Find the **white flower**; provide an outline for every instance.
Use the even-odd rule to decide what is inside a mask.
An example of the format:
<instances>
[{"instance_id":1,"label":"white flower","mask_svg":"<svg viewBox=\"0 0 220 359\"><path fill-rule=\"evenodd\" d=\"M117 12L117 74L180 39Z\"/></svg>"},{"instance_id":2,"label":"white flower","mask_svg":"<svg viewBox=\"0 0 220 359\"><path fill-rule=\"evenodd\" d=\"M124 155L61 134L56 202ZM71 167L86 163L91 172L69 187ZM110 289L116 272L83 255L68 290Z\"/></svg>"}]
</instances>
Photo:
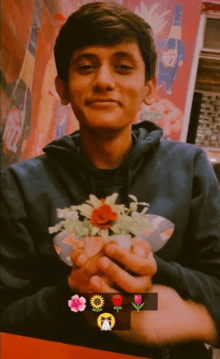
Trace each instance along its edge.
<instances>
[{"instance_id":1,"label":"white flower","mask_svg":"<svg viewBox=\"0 0 220 359\"><path fill-rule=\"evenodd\" d=\"M133 201L137 202L137 198L133 195L132 196L131 194L127 196L133 200Z\"/></svg>"},{"instance_id":2,"label":"white flower","mask_svg":"<svg viewBox=\"0 0 220 359\"><path fill-rule=\"evenodd\" d=\"M86 237L103 236L105 240L108 240L109 236L113 234L122 235L130 235L137 236L142 232L149 229L149 221L147 221L148 216L146 213L150 204L143 202L139 202L135 196L130 194L129 197L133 200L130 204L128 209L124 204L117 204L115 203L119 193L114 193L110 196L107 196L106 199L98 199L95 195L91 194L89 195L89 199L84 203L77 206L72 206L69 208L57 209L57 218L64 218L64 220L59 222L55 226L48 229L50 234L60 231L65 231L72 234L79 239ZM138 211L138 206L144 206L140 214ZM109 220L109 214L105 211L108 210L112 216L113 220ZM79 221L79 214L84 218Z\"/></svg>"},{"instance_id":3,"label":"white flower","mask_svg":"<svg viewBox=\"0 0 220 359\"><path fill-rule=\"evenodd\" d=\"M66 214L66 218L72 218L79 219L79 216L77 211L71 211Z\"/></svg>"},{"instance_id":4,"label":"white flower","mask_svg":"<svg viewBox=\"0 0 220 359\"><path fill-rule=\"evenodd\" d=\"M65 209L57 209L57 218L65 218L65 216L67 212L67 210Z\"/></svg>"},{"instance_id":5,"label":"white flower","mask_svg":"<svg viewBox=\"0 0 220 359\"><path fill-rule=\"evenodd\" d=\"M51 234L55 232L55 231L54 227L49 227L48 230L49 230L49 234Z\"/></svg>"}]
</instances>

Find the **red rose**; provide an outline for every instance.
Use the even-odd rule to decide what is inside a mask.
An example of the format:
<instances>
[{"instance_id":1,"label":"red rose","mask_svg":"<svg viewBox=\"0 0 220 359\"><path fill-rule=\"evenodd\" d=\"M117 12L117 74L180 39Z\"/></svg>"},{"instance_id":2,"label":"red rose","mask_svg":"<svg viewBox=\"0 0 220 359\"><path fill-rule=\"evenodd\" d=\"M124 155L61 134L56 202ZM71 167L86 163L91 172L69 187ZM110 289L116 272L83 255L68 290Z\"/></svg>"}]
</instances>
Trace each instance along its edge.
<instances>
[{"instance_id":1,"label":"red rose","mask_svg":"<svg viewBox=\"0 0 220 359\"><path fill-rule=\"evenodd\" d=\"M103 203L104 204L99 207L94 209L91 216L91 224L102 229L106 229L112 226L116 220L117 218L117 213L112 211L111 205L105 204L104 200L102 200Z\"/></svg>"},{"instance_id":2,"label":"red rose","mask_svg":"<svg viewBox=\"0 0 220 359\"><path fill-rule=\"evenodd\" d=\"M120 295L114 295L112 298L113 304L116 306L120 306L122 302L122 296Z\"/></svg>"}]
</instances>

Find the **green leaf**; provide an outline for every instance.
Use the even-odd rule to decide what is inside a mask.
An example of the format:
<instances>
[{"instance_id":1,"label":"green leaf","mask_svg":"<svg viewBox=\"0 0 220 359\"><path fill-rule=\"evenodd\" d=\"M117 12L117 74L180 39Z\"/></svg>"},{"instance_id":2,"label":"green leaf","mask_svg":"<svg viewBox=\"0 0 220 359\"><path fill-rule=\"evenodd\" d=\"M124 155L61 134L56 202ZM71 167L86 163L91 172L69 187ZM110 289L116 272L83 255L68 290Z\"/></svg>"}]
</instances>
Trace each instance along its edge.
<instances>
[{"instance_id":1,"label":"green leaf","mask_svg":"<svg viewBox=\"0 0 220 359\"><path fill-rule=\"evenodd\" d=\"M70 210L72 211L76 211L77 210L77 206L72 205L71 207L70 205Z\"/></svg>"},{"instance_id":2,"label":"green leaf","mask_svg":"<svg viewBox=\"0 0 220 359\"><path fill-rule=\"evenodd\" d=\"M133 202L130 203L130 208L132 211L136 211L138 206L137 207L137 203Z\"/></svg>"},{"instance_id":3,"label":"green leaf","mask_svg":"<svg viewBox=\"0 0 220 359\"><path fill-rule=\"evenodd\" d=\"M143 307L145 303L141 303L143 304L139 305L139 310Z\"/></svg>"},{"instance_id":4,"label":"green leaf","mask_svg":"<svg viewBox=\"0 0 220 359\"><path fill-rule=\"evenodd\" d=\"M120 233L120 229L118 225L116 225L116 224L112 226L111 229L113 232L117 234Z\"/></svg>"},{"instance_id":5,"label":"green leaf","mask_svg":"<svg viewBox=\"0 0 220 359\"><path fill-rule=\"evenodd\" d=\"M136 211L134 211L131 213L131 217L135 219L139 218L140 217L140 213Z\"/></svg>"},{"instance_id":6,"label":"green leaf","mask_svg":"<svg viewBox=\"0 0 220 359\"><path fill-rule=\"evenodd\" d=\"M133 307L137 310L138 310L138 308L135 303L132 302Z\"/></svg>"},{"instance_id":7,"label":"green leaf","mask_svg":"<svg viewBox=\"0 0 220 359\"><path fill-rule=\"evenodd\" d=\"M59 208L55 211L57 211L57 218L65 218L66 213L66 209L59 209Z\"/></svg>"},{"instance_id":8,"label":"green leaf","mask_svg":"<svg viewBox=\"0 0 220 359\"><path fill-rule=\"evenodd\" d=\"M66 221L62 221L60 222L53 227L54 229L54 233L59 231L63 226L65 222Z\"/></svg>"},{"instance_id":9,"label":"green leaf","mask_svg":"<svg viewBox=\"0 0 220 359\"><path fill-rule=\"evenodd\" d=\"M92 311L97 312L99 312L103 310L104 309L96 308L92 308Z\"/></svg>"},{"instance_id":10,"label":"green leaf","mask_svg":"<svg viewBox=\"0 0 220 359\"><path fill-rule=\"evenodd\" d=\"M98 233L98 234L104 238L106 240L107 240L109 236L108 229L100 229Z\"/></svg>"},{"instance_id":11,"label":"green leaf","mask_svg":"<svg viewBox=\"0 0 220 359\"><path fill-rule=\"evenodd\" d=\"M49 227L48 230L50 234L52 234L56 232L54 227Z\"/></svg>"},{"instance_id":12,"label":"green leaf","mask_svg":"<svg viewBox=\"0 0 220 359\"><path fill-rule=\"evenodd\" d=\"M98 227L92 226L91 235L92 237L96 235L100 229Z\"/></svg>"},{"instance_id":13,"label":"green leaf","mask_svg":"<svg viewBox=\"0 0 220 359\"><path fill-rule=\"evenodd\" d=\"M123 204L119 204L121 205L115 205L116 209L115 207L115 210L118 214L123 213L121 214L125 213L126 209L126 206Z\"/></svg>"},{"instance_id":14,"label":"green leaf","mask_svg":"<svg viewBox=\"0 0 220 359\"><path fill-rule=\"evenodd\" d=\"M148 207L145 207L141 212L141 214L145 214L148 210Z\"/></svg>"}]
</instances>

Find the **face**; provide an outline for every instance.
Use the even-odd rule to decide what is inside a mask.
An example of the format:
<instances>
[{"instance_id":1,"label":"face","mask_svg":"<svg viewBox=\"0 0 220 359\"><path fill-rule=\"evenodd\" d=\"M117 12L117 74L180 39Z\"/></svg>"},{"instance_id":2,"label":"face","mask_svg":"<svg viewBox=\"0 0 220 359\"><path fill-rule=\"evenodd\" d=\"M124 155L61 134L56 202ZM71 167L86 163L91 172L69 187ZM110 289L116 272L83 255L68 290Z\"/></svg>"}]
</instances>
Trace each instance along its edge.
<instances>
[{"instance_id":1,"label":"face","mask_svg":"<svg viewBox=\"0 0 220 359\"><path fill-rule=\"evenodd\" d=\"M102 130L106 129L119 130L131 125L143 101L148 104L150 104L155 88L155 78L146 83L145 78L145 64L136 43L132 42L130 43L123 43L113 46L99 46L101 45L88 46L78 49L73 52L69 67L68 84L64 84L62 80L57 77L56 82L57 90L64 105L70 102L73 110L80 124L80 127L91 129Z\"/></svg>"}]
</instances>

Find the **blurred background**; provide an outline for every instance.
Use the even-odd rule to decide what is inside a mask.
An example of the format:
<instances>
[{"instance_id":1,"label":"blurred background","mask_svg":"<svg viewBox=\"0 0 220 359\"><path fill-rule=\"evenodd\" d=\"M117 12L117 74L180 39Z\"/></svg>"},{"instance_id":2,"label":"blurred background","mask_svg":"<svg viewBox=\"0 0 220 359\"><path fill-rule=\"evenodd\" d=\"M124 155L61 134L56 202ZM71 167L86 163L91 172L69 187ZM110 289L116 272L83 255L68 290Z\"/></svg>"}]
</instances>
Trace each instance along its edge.
<instances>
[{"instance_id":1,"label":"blurred background","mask_svg":"<svg viewBox=\"0 0 220 359\"><path fill-rule=\"evenodd\" d=\"M209 159L219 172L220 154L220 1L203 2L202 0L118 0L118 2L143 17L153 28L158 55L157 69L158 89L154 104L150 106L142 106L135 120L137 122L147 119L155 122L164 129L164 136L172 141L182 141L198 145L205 149ZM83 0L13 0L13 2L2 0L1 5L2 9L1 24L2 29L1 48L1 133L2 144L1 155L3 169L12 163L42 154L42 149L48 142L78 129L78 122L69 106L62 106L54 85L54 80L56 73L53 51L55 40L60 28L70 14L89 1ZM70 36L77 36L80 34L70 34Z\"/></svg>"}]
</instances>

